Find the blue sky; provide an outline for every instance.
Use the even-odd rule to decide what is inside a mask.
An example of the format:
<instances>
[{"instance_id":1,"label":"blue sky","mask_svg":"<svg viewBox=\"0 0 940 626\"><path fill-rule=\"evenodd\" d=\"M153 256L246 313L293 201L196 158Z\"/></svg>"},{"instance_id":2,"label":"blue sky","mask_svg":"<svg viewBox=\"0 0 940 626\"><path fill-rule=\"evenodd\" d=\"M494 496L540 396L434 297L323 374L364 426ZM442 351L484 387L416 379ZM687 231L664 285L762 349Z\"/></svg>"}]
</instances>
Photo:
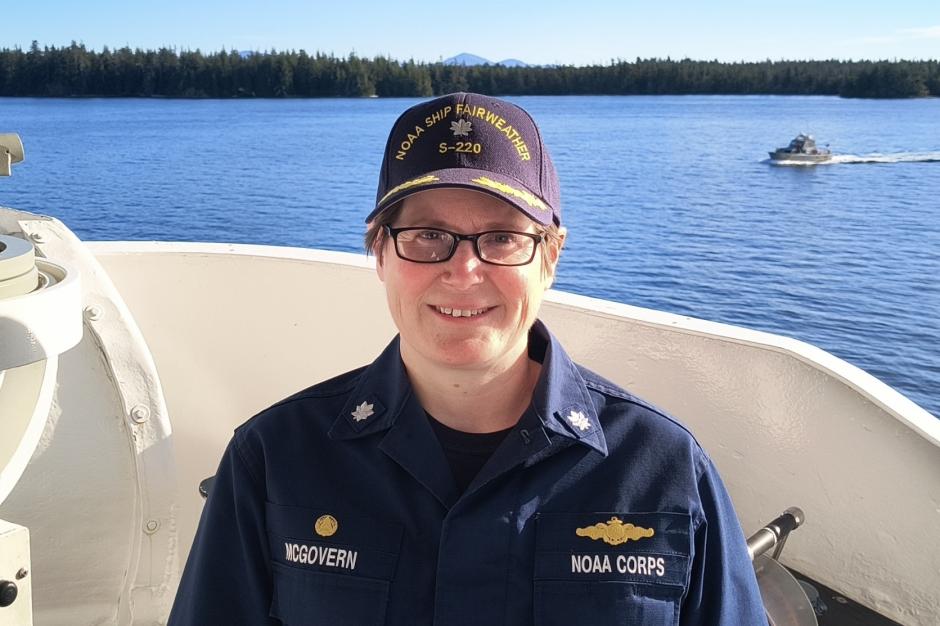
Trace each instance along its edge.
<instances>
[{"instance_id":1,"label":"blue sky","mask_svg":"<svg viewBox=\"0 0 940 626\"><path fill-rule=\"evenodd\" d=\"M716 59L724 61L777 59L940 59L940 0L829 0L735 0L724 2L673 0L635 2L599 0L567 1L549 0L425 2L387 0L383 2L318 2L310 0L164 0L157 2L102 0L5 0L0 3L0 47L27 47L34 38L43 45L67 45L72 39L99 50L102 46L154 48L164 46L211 51L223 48L244 50L299 49L365 56L385 55L398 59L434 61L467 51L496 61L511 57L538 64L586 64L641 57Z\"/></svg>"}]
</instances>

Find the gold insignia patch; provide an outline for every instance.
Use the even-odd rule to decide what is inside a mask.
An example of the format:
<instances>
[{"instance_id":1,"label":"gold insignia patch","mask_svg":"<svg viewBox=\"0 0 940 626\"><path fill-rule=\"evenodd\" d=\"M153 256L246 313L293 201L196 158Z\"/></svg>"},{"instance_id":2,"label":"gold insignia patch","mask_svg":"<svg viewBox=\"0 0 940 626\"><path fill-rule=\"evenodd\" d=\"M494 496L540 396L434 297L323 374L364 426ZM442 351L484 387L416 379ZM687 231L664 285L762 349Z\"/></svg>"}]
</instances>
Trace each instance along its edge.
<instances>
[{"instance_id":1,"label":"gold insignia patch","mask_svg":"<svg viewBox=\"0 0 940 626\"><path fill-rule=\"evenodd\" d=\"M644 538L654 536L654 529L638 527L630 523L625 524L616 515L607 522L595 524L589 527L576 529L577 536L588 537L595 540L599 539L610 545L619 545L631 540L635 541Z\"/></svg>"},{"instance_id":2,"label":"gold insignia patch","mask_svg":"<svg viewBox=\"0 0 940 626\"><path fill-rule=\"evenodd\" d=\"M338 529L338 522L335 517L328 515L322 515L315 521L315 532L322 537L329 537L335 534Z\"/></svg>"}]
</instances>

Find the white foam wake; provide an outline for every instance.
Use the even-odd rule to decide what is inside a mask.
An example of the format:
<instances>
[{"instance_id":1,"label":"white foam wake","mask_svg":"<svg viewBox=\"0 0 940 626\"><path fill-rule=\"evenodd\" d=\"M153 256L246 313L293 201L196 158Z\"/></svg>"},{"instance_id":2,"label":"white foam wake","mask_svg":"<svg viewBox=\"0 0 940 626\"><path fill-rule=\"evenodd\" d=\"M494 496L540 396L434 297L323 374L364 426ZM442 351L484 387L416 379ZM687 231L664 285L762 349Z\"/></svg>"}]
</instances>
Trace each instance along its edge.
<instances>
[{"instance_id":1,"label":"white foam wake","mask_svg":"<svg viewBox=\"0 0 940 626\"><path fill-rule=\"evenodd\" d=\"M830 162L837 163L893 163L916 162L940 162L940 152L928 152L924 153L892 153L888 154L874 153L863 155L834 155Z\"/></svg>"},{"instance_id":2,"label":"white foam wake","mask_svg":"<svg viewBox=\"0 0 940 626\"><path fill-rule=\"evenodd\" d=\"M923 163L940 162L940 152L926 152L920 153L906 152L904 153L892 153L888 154L874 153L864 155L842 154L834 154L831 159L819 162L791 160L779 160L765 159L764 161L774 165L787 166L812 166L842 164L881 163L906 163L919 162Z\"/></svg>"}]
</instances>

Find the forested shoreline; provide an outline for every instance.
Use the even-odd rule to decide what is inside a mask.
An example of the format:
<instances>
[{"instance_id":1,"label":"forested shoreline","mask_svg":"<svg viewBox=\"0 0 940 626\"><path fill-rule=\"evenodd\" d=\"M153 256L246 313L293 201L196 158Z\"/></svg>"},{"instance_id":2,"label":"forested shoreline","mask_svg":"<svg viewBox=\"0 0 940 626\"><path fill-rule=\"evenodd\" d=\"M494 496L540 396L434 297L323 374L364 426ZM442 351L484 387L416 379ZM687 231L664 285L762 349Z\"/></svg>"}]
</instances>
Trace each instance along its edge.
<instances>
[{"instance_id":1,"label":"forested shoreline","mask_svg":"<svg viewBox=\"0 0 940 626\"><path fill-rule=\"evenodd\" d=\"M466 66L395 60L379 56L373 59L300 51L277 51L242 53L235 51L204 52L166 48L146 50L128 48L92 50L77 42L65 47L41 47L35 41L29 49L0 49L0 97L171 97L175 98L400 97L422 97L458 91L472 91L496 95L676 95L699 94L755 95L832 95L867 98L904 98L940 96L940 61L774 61L729 63L713 61L659 59L613 60L608 65L507 67L499 65Z\"/></svg>"}]
</instances>

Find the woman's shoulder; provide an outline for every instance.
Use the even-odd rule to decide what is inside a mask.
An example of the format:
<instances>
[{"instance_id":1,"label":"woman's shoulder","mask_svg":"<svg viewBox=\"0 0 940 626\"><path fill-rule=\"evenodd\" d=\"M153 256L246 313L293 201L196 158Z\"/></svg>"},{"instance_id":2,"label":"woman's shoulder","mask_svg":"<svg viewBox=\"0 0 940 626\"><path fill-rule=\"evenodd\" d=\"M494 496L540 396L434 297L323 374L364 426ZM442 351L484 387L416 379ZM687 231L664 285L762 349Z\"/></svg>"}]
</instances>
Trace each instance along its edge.
<instances>
[{"instance_id":1,"label":"woman's shoulder","mask_svg":"<svg viewBox=\"0 0 940 626\"><path fill-rule=\"evenodd\" d=\"M273 404L250 418L236 429L236 438L264 437L270 433L282 438L286 430L293 426L318 427L329 428L349 396L355 389L367 367L365 366L344 373L301 390Z\"/></svg>"},{"instance_id":2,"label":"woman's shoulder","mask_svg":"<svg viewBox=\"0 0 940 626\"><path fill-rule=\"evenodd\" d=\"M697 455L705 453L692 432L682 421L665 410L585 367L577 365L608 438L613 432L628 430L635 436L641 433L664 444L670 441L674 444L691 447Z\"/></svg>"}]
</instances>

